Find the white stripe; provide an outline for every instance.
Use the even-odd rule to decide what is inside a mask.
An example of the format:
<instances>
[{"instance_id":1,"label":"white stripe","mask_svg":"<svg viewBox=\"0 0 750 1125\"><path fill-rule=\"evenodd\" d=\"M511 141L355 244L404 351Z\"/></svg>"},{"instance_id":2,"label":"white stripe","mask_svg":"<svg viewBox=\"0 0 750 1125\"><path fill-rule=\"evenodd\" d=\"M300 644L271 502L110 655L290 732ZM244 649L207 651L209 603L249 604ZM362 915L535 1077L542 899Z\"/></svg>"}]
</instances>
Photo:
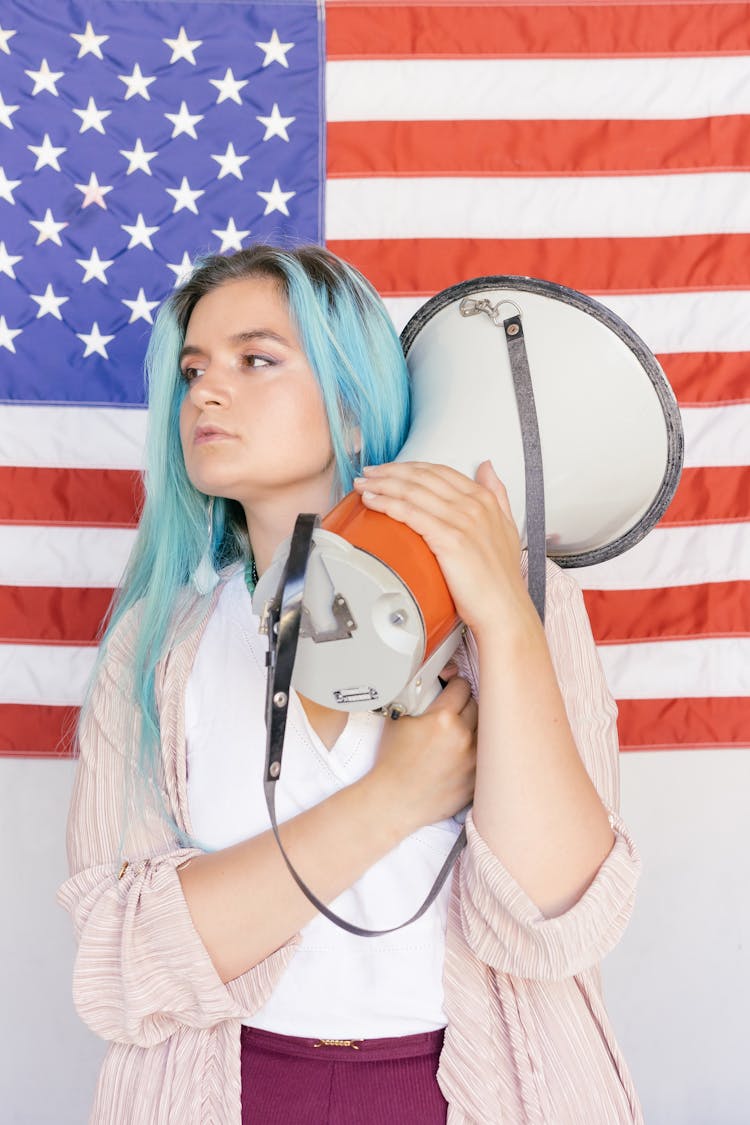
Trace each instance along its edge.
<instances>
[{"instance_id":1,"label":"white stripe","mask_svg":"<svg viewBox=\"0 0 750 1125\"><path fill-rule=\"evenodd\" d=\"M132 529L100 529L96 528L0 525L0 585L86 587L114 587L119 583L136 534Z\"/></svg>"},{"instance_id":2,"label":"white stripe","mask_svg":"<svg viewBox=\"0 0 750 1125\"><path fill-rule=\"evenodd\" d=\"M619 238L734 233L750 231L750 172L719 172L659 175L563 177L396 177L342 178L329 180L326 189L326 236L328 240L445 238L516 239L615 237Z\"/></svg>"},{"instance_id":3,"label":"white stripe","mask_svg":"<svg viewBox=\"0 0 750 1125\"><path fill-rule=\"evenodd\" d=\"M702 638L684 641L643 642L635 644L601 646L598 650L610 689L616 699L645 699L691 697L730 697L750 694L750 638L735 637L715 639Z\"/></svg>"},{"instance_id":4,"label":"white stripe","mask_svg":"<svg viewBox=\"0 0 750 1125\"><path fill-rule=\"evenodd\" d=\"M610 119L683 119L717 115L750 113L750 57L718 57L598 59L502 59L330 61L326 68L326 117L330 122L349 121L459 120ZM529 144L534 145L533 130L529 129Z\"/></svg>"},{"instance_id":5,"label":"white stripe","mask_svg":"<svg viewBox=\"0 0 750 1125\"><path fill-rule=\"evenodd\" d=\"M681 412L685 437L685 467L710 466L737 466L750 465L750 404L718 407L683 408Z\"/></svg>"},{"instance_id":6,"label":"white stripe","mask_svg":"<svg viewBox=\"0 0 750 1125\"><path fill-rule=\"evenodd\" d=\"M0 645L0 703L41 704L56 706L78 706L83 700L87 683L96 658L97 647L26 645Z\"/></svg>"},{"instance_id":7,"label":"white stripe","mask_svg":"<svg viewBox=\"0 0 750 1125\"><path fill-rule=\"evenodd\" d=\"M14 405L0 404L0 464L28 467L60 467L142 469L146 422L146 410L142 408L125 408L117 409L98 407Z\"/></svg>"},{"instance_id":8,"label":"white stripe","mask_svg":"<svg viewBox=\"0 0 750 1125\"><path fill-rule=\"evenodd\" d=\"M634 589L650 589L715 582L750 581L750 522L674 528L656 528L634 547L606 563L569 570L583 588L603 590Z\"/></svg>"},{"instance_id":9,"label":"white stripe","mask_svg":"<svg viewBox=\"0 0 750 1125\"><path fill-rule=\"evenodd\" d=\"M750 351L750 291L700 291L684 293L592 294L603 304L611 309L637 332L654 352L663 353L718 351ZM386 297L384 301L399 332L428 298L424 296ZM502 263L498 261L498 274L502 274Z\"/></svg>"}]
</instances>

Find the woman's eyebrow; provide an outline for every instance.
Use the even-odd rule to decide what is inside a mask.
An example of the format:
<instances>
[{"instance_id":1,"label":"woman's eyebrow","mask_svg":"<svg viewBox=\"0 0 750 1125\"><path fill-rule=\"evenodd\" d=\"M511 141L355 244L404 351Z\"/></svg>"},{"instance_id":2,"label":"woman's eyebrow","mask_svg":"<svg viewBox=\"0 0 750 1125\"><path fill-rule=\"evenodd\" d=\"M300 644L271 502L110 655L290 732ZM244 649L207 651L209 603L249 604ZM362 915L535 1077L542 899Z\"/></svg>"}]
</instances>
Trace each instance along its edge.
<instances>
[{"instance_id":1,"label":"woman's eyebrow","mask_svg":"<svg viewBox=\"0 0 750 1125\"><path fill-rule=\"evenodd\" d=\"M260 339L270 339L287 347L291 346L289 341L279 334L269 329L254 329L235 334L228 338L228 342L232 345L244 344L254 342ZM186 357L205 354L200 346L190 345L185 345L181 350L179 358L180 364Z\"/></svg>"}]
</instances>

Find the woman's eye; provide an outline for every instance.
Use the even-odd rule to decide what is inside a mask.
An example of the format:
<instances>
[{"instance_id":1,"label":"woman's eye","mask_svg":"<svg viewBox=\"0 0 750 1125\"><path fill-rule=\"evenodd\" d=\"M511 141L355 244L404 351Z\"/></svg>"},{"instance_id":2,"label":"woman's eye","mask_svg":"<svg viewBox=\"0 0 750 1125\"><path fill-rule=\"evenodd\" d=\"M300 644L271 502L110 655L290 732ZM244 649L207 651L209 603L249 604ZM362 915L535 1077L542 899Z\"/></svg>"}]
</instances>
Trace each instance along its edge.
<instances>
[{"instance_id":1,"label":"woman's eye","mask_svg":"<svg viewBox=\"0 0 750 1125\"><path fill-rule=\"evenodd\" d=\"M269 357L260 355L253 353L242 356L244 365L253 368L259 368L269 366L273 364L273 360Z\"/></svg>"},{"instance_id":2,"label":"woman's eye","mask_svg":"<svg viewBox=\"0 0 750 1125\"><path fill-rule=\"evenodd\" d=\"M203 369L192 367L184 367L181 372L182 377L185 382L190 383L201 374Z\"/></svg>"}]
</instances>

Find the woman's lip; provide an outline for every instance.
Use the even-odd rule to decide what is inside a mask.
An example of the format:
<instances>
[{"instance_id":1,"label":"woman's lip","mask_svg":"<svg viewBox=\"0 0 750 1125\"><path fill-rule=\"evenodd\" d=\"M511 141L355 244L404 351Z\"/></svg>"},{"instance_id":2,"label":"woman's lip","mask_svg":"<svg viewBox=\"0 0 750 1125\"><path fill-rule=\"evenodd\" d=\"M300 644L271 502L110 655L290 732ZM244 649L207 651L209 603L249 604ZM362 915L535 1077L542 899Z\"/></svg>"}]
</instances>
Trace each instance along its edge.
<instances>
[{"instance_id":1,"label":"woman's lip","mask_svg":"<svg viewBox=\"0 0 750 1125\"><path fill-rule=\"evenodd\" d=\"M213 441L234 440L234 435L218 429L205 428L196 431L194 439L194 444L201 444Z\"/></svg>"}]
</instances>

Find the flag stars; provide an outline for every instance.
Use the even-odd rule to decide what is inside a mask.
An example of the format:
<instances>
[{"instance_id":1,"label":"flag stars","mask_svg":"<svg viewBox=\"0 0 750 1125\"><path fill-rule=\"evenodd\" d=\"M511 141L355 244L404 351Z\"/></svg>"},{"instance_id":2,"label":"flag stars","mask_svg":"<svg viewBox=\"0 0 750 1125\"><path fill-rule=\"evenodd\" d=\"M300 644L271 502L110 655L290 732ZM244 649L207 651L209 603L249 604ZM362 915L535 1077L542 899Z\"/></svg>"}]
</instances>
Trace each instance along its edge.
<instances>
[{"instance_id":1,"label":"flag stars","mask_svg":"<svg viewBox=\"0 0 750 1125\"><path fill-rule=\"evenodd\" d=\"M148 324L153 324L153 319L150 311L159 304L158 300L152 301L147 300L144 290L141 286L138 292L137 297L133 300L122 299L122 303L128 307L131 311L129 324L141 319L145 320Z\"/></svg>"},{"instance_id":2,"label":"flag stars","mask_svg":"<svg viewBox=\"0 0 750 1125\"><path fill-rule=\"evenodd\" d=\"M242 240L251 233L250 230L238 230L236 226L234 218L230 217L225 228L210 231L221 241L219 253L224 253L231 249L238 251L242 249Z\"/></svg>"},{"instance_id":3,"label":"flag stars","mask_svg":"<svg viewBox=\"0 0 750 1125\"><path fill-rule=\"evenodd\" d=\"M17 256L9 254L4 241L0 241L0 272L15 280L16 276L13 268L16 263L22 260L22 256Z\"/></svg>"},{"instance_id":4,"label":"flag stars","mask_svg":"<svg viewBox=\"0 0 750 1125\"><path fill-rule=\"evenodd\" d=\"M71 37L79 44L79 51L77 56L78 60L88 54L93 54L102 61L101 44L107 41L110 37L106 35L97 36L94 31L91 22L87 20L85 31L81 34L71 33Z\"/></svg>"},{"instance_id":5,"label":"flag stars","mask_svg":"<svg viewBox=\"0 0 750 1125\"><path fill-rule=\"evenodd\" d=\"M76 336L84 342L86 347L82 358L86 358L94 354L97 354L108 360L109 357L105 346L114 339L114 335L103 335L98 326L98 322L94 321L90 333L76 333Z\"/></svg>"},{"instance_id":6,"label":"flag stars","mask_svg":"<svg viewBox=\"0 0 750 1125\"><path fill-rule=\"evenodd\" d=\"M0 122L7 128L12 130L14 127L11 121L11 116L19 109L19 105L12 105L6 104L1 93L0 94Z\"/></svg>"},{"instance_id":7,"label":"flag stars","mask_svg":"<svg viewBox=\"0 0 750 1125\"><path fill-rule=\"evenodd\" d=\"M259 191L255 192L265 201L266 205L263 215L266 216L273 212L278 211L289 218L289 213L286 203L290 199L297 194L293 191L289 192L282 192L278 179L274 179L272 189L268 192Z\"/></svg>"},{"instance_id":8,"label":"flag stars","mask_svg":"<svg viewBox=\"0 0 750 1125\"><path fill-rule=\"evenodd\" d=\"M192 190L186 177L183 177L179 189L165 189L167 193L173 196L175 200L173 214L178 212L183 209L187 209L197 215L198 211L195 201L206 192L203 190Z\"/></svg>"},{"instance_id":9,"label":"flag stars","mask_svg":"<svg viewBox=\"0 0 750 1125\"><path fill-rule=\"evenodd\" d=\"M181 262L173 264L167 264L167 268L174 272L175 276L174 286L177 287L187 281L192 274L193 270L193 264L189 254L186 250L183 254Z\"/></svg>"},{"instance_id":10,"label":"flag stars","mask_svg":"<svg viewBox=\"0 0 750 1125\"><path fill-rule=\"evenodd\" d=\"M141 139L137 137L134 150L120 150L120 154L129 160L129 166L127 171L127 175L139 170L151 176L150 161L157 155L157 151L151 152L145 152Z\"/></svg>"},{"instance_id":11,"label":"flag stars","mask_svg":"<svg viewBox=\"0 0 750 1125\"><path fill-rule=\"evenodd\" d=\"M159 231L159 226L150 227L146 225L143 215L139 212L135 225L121 225L123 230L130 236L130 241L126 249L131 249L139 245L143 245L148 249L153 251L153 247L150 236Z\"/></svg>"},{"instance_id":12,"label":"flag stars","mask_svg":"<svg viewBox=\"0 0 750 1125\"><path fill-rule=\"evenodd\" d=\"M262 139L264 143L273 137L278 137L287 142L290 140L287 131L287 126L293 123L297 119L294 116L286 118L281 115L279 109L278 105L274 103L270 116L264 117L259 115L256 119L265 127L265 133Z\"/></svg>"},{"instance_id":13,"label":"flag stars","mask_svg":"<svg viewBox=\"0 0 750 1125\"><path fill-rule=\"evenodd\" d=\"M4 29L0 25L0 50L4 52L5 54L10 55L10 50L8 43L11 38L17 34L17 30Z\"/></svg>"},{"instance_id":14,"label":"flag stars","mask_svg":"<svg viewBox=\"0 0 750 1125\"><path fill-rule=\"evenodd\" d=\"M178 35L176 39L163 39L163 42L173 51L169 61L170 65L182 59L196 66L194 52L202 45L203 41L199 40L192 41L188 39L185 28L181 25Z\"/></svg>"},{"instance_id":15,"label":"flag stars","mask_svg":"<svg viewBox=\"0 0 750 1125\"><path fill-rule=\"evenodd\" d=\"M249 156L239 156L235 151L233 144L230 141L224 155L212 155L211 158L219 163L220 167L220 171L217 178L221 179L230 174L241 180L243 179L241 168L242 165L249 160Z\"/></svg>"},{"instance_id":16,"label":"flag stars","mask_svg":"<svg viewBox=\"0 0 750 1125\"><path fill-rule=\"evenodd\" d=\"M84 209L92 204L96 204L103 209L107 209L104 196L112 190L112 186L104 186L99 184L96 174L92 171L88 184L76 184L75 187L82 192L84 197L81 204L81 208Z\"/></svg>"},{"instance_id":17,"label":"flag stars","mask_svg":"<svg viewBox=\"0 0 750 1125\"><path fill-rule=\"evenodd\" d=\"M128 76L126 75L118 76L119 80L125 84L127 88L123 99L128 100L135 96L140 96L150 102L150 95L147 88L157 79L153 76L147 77L143 75L139 64L135 63L132 74Z\"/></svg>"},{"instance_id":18,"label":"flag stars","mask_svg":"<svg viewBox=\"0 0 750 1125\"><path fill-rule=\"evenodd\" d=\"M86 109L74 108L73 111L81 120L81 126L79 132L81 134L92 128L101 134L105 134L105 130L102 123L104 119L110 115L112 111L106 110L99 110L96 105L93 97L90 96Z\"/></svg>"},{"instance_id":19,"label":"flag stars","mask_svg":"<svg viewBox=\"0 0 750 1125\"><path fill-rule=\"evenodd\" d=\"M61 172L58 157L68 150L64 147L53 147L49 134L45 134L41 145L36 146L32 145L27 146L30 151L36 156L35 172L46 166L53 168L56 172Z\"/></svg>"},{"instance_id":20,"label":"flag stars","mask_svg":"<svg viewBox=\"0 0 750 1125\"><path fill-rule=\"evenodd\" d=\"M13 342L16 336L21 335L22 329L13 329L8 326L4 315L0 315L0 346L15 354L16 350Z\"/></svg>"},{"instance_id":21,"label":"flag stars","mask_svg":"<svg viewBox=\"0 0 750 1125\"><path fill-rule=\"evenodd\" d=\"M56 86L57 81L64 76L64 72L51 72L45 57L41 63L38 71L27 70L23 73L34 80L34 86L31 93L35 96L44 91L52 93L55 96L59 96Z\"/></svg>"},{"instance_id":22,"label":"flag stars","mask_svg":"<svg viewBox=\"0 0 750 1125\"><path fill-rule=\"evenodd\" d=\"M2 166L0 166L0 197L14 206L15 202L13 195L14 190L21 184L21 180L15 181L8 179Z\"/></svg>"},{"instance_id":23,"label":"flag stars","mask_svg":"<svg viewBox=\"0 0 750 1125\"><path fill-rule=\"evenodd\" d=\"M249 84L247 80L239 80L235 79L231 68L228 68L223 79L209 79L210 83L216 87L218 94L216 101L219 104L226 100L232 100L241 106L242 102L240 95L240 90Z\"/></svg>"},{"instance_id":24,"label":"flag stars","mask_svg":"<svg viewBox=\"0 0 750 1125\"><path fill-rule=\"evenodd\" d=\"M195 130L195 124L203 120L205 115L191 115L185 101L182 100L178 114L173 114L165 113L164 116L173 123L173 131L171 135L172 139L184 133L197 140L197 134Z\"/></svg>"},{"instance_id":25,"label":"flag stars","mask_svg":"<svg viewBox=\"0 0 750 1125\"><path fill-rule=\"evenodd\" d=\"M107 261L100 259L97 248L93 247L89 259L76 259L77 264L84 268L83 285L93 279L101 281L104 285L108 284L106 276L106 270L112 266L114 260Z\"/></svg>"},{"instance_id":26,"label":"flag stars","mask_svg":"<svg viewBox=\"0 0 750 1125\"><path fill-rule=\"evenodd\" d=\"M48 283L45 290L44 294L38 295L30 295L32 300L36 302L39 306L36 319L47 315L51 315L62 322L62 316L60 312L60 306L69 300L69 297L65 296L60 297L56 296L53 290L52 285Z\"/></svg>"},{"instance_id":27,"label":"flag stars","mask_svg":"<svg viewBox=\"0 0 750 1125\"><path fill-rule=\"evenodd\" d=\"M29 220L30 224L38 231L38 235L36 245L40 245L49 240L61 247L62 243L59 232L68 226L67 222L55 222L51 209L48 208L45 213L44 220Z\"/></svg>"},{"instance_id":28,"label":"flag stars","mask_svg":"<svg viewBox=\"0 0 750 1125\"><path fill-rule=\"evenodd\" d=\"M283 67L288 68L289 64L285 54L296 45L291 42L287 43L283 43L279 40L278 31L274 29L269 40L265 42L256 41L255 45L261 49L264 53L264 60L261 67L266 68L274 62L280 63Z\"/></svg>"}]
</instances>

